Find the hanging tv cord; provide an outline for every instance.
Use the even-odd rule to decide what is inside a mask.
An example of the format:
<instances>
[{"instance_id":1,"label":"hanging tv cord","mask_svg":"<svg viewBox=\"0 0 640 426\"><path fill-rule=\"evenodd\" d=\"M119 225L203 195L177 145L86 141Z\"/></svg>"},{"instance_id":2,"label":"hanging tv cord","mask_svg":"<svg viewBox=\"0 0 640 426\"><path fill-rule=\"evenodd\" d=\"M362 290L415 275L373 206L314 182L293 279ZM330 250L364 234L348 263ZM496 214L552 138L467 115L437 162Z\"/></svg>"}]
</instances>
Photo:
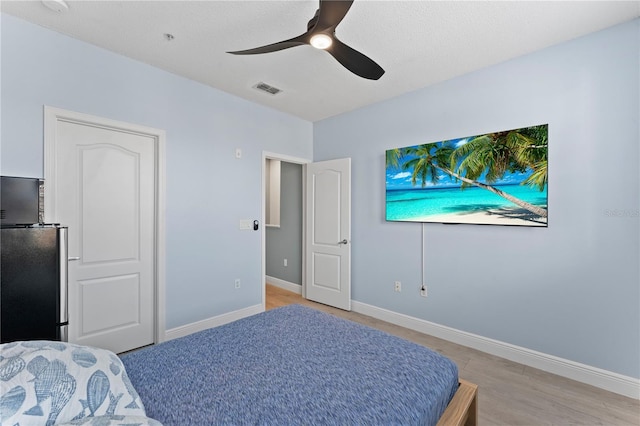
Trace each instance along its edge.
<instances>
[{"instance_id":1,"label":"hanging tv cord","mask_svg":"<svg viewBox=\"0 0 640 426\"><path fill-rule=\"evenodd\" d=\"M423 221L422 226L422 230L421 265L421 284L420 293L422 297L427 297L427 289L425 285L425 229L425 224Z\"/></svg>"}]
</instances>

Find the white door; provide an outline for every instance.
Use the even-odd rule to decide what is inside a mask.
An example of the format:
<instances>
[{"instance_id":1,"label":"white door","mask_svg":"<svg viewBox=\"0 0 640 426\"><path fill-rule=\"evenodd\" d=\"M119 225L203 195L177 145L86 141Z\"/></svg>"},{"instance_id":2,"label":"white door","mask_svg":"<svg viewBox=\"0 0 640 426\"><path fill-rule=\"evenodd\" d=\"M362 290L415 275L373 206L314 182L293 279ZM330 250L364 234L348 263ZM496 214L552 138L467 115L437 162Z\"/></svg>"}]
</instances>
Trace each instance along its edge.
<instances>
[{"instance_id":1,"label":"white door","mask_svg":"<svg viewBox=\"0 0 640 426\"><path fill-rule=\"evenodd\" d=\"M69 342L105 348L118 353L154 343L155 271L155 205L156 201L155 140L152 136L88 122L55 120L55 147L52 186L48 191L55 199L53 216L57 222L69 227Z\"/></svg>"},{"instance_id":2,"label":"white door","mask_svg":"<svg viewBox=\"0 0 640 426\"><path fill-rule=\"evenodd\" d=\"M318 302L346 310L351 310L350 262L351 248L350 213L351 205L351 158L346 158L307 164L306 177L306 233L305 237L306 259L306 298Z\"/></svg>"}]
</instances>

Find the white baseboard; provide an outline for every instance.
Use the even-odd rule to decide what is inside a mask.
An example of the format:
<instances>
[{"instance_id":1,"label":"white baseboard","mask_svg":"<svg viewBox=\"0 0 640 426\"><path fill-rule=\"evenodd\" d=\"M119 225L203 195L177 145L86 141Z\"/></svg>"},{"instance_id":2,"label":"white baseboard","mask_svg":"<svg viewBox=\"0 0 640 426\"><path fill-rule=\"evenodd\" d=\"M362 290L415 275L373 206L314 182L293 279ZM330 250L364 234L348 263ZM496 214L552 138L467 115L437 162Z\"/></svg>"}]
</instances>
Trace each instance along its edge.
<instances>
[{"instance_id":1,"label":"white baseboard","mask_svg":"<svg viewBox=\"0 0 640 426\"><path fill-rule=\"evenodd\" d=\"M437 324L356 301L352 301L352 310L356 312L458 344L472 348L522 364L604 389L619 394L640 400L640 380L638 379L543 353Z\"/></svg>"},{"instance_id":2,"label":"white baseboard","mask_svg":"<svg viewBox=\"0 0 640 426\"><path fill-rule=\"evenodd\" d=\"M181 337L200 331L232 322L236 320L263 312L264 309L262 304L256 305L203 320L182 326L167 330L165 334L165 341L166 341Z\"/></svg>"},{"instance_id":3,"label":"white baseboard","mask_svg":"<svg viewBox=\"0 0 640 426\"><path fill-rule=\"evenodd\" d=\"M297 294L302 294L302 286L299 284L292 283L275 277L265 276L266 282L277 287L293 292Z\"/></svg>"}]
</instances>

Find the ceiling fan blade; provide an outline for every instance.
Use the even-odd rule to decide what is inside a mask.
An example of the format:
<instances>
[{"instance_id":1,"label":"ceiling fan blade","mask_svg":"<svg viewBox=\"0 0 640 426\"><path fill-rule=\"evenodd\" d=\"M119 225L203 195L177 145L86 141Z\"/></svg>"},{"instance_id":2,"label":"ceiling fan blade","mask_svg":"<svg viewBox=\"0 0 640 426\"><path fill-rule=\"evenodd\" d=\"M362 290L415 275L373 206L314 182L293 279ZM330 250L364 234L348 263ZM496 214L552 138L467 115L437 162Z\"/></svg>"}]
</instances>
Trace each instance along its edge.
<instances>
[{"instance_id":1,"label":"ceiling fan blade","mask_svg":"<svg viewBox=\"0 0 640 426\"><path fill-rule=\"evenodd\" d=\"M309 37L308 33L306 33L301 35L294 38L263 46L255 48L245 50L225 52L230 54L239 55L246 55L268 53L286 49L288 48L295 47L300 45L309 44Z\"/></svg>"},{"instance_id":2,"label":"ceiling fan blade","mask_svg":"<svg viewBox=\"0 0 640 426\"><path fill-rule=\"evenodd\" d=\"M361 77L372 80L377 80L386 72L378 64L368 57L343 43L334 36L332 45L325 50L329 53L346 68L353 73Z\"/></svg>"},{"instance_id":3,"label":"ceiling fan blade","mask_svg":"<svg viewBox=\"0 0 640 426\"><path fill-rule=\"evenodd\" d=\"M318 19L314 29L316 31L324 31L328 29L334 29L343 19L350 8L354 0L320 0Z\"/></svg>"}]
</instances>

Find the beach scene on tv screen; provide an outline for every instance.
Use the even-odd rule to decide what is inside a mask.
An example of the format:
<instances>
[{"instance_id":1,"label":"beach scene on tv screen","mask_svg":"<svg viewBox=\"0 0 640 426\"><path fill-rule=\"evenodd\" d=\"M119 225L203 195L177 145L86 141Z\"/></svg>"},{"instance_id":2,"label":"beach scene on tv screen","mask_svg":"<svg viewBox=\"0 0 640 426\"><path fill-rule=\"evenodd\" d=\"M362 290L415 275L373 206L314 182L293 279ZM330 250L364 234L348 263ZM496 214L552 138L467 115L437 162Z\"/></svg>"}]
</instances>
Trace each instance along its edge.
<instances>
[{"instance_id":1,"label":"beach scene on tv screen","mask_svg":"<svg viewBox=\"0 0 640 426\"><path fill-rule=\"evenodd\" d=\"M386 150L386 221L394 221L529 226L547 227L548 222L547 171L548 163L548 124L539 125L405 147Z\"/></svg>"}]
</instances>

